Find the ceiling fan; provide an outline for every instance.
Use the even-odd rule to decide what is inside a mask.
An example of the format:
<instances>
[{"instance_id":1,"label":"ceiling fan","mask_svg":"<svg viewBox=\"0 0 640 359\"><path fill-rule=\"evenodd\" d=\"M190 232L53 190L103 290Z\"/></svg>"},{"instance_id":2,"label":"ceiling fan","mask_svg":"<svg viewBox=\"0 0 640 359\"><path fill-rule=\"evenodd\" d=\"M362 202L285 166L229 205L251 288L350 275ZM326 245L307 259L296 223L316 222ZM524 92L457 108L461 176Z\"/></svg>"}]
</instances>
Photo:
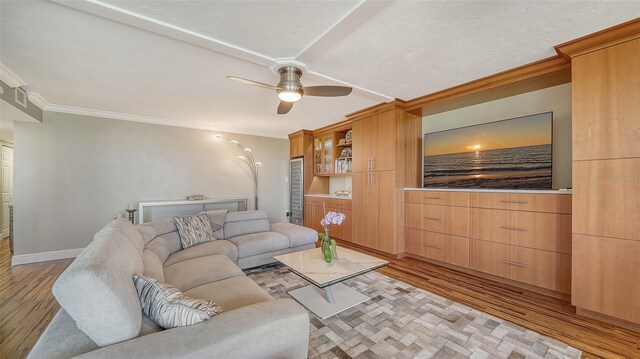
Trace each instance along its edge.
<instances>
[{"instance_id":1,"label":"ceiling fan","mask_svg":"<svg viewBox=\"0 0 640 359\"><path fill-rule=\"evenodd\" d=\"M346 96L352 92L352 88L343 86L315 86L303 87L300 81L302 74L302 70L295 66L285 66L278 69L280 79L279 83L275 86L255 81L234 76L227 76L227 78L247 84L261 87L273 90L276 90L281 101L277 109L277 114L285 114L289 112L293 106L293 103L301 99L303 95L312 96L334 97L339 96Z\"/></svg>"}]
</instances>

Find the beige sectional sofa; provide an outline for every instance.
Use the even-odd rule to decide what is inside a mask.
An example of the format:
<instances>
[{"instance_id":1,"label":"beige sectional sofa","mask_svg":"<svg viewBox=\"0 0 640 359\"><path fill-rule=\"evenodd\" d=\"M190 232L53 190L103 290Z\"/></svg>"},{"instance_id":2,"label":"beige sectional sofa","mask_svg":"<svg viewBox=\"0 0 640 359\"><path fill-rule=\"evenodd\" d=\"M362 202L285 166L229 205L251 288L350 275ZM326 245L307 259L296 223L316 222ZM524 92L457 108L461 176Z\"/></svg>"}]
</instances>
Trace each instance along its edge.
<instances>
[{"instance_id":1,"label":"beige sectional sofa","mask_svg":"<svg viewBox=\"0 0 640 359\"><path fill-rule=\"evenodd\" d=\"M286 223L269 224L266 213L259 211L228 212L223 228L216 233L216 240L200 244L183 250L173 218L135 226L125 220L114 220L96 234L93 241L57 280L53 288L54 295L62 307L29 354L29 358L67 358L71 357L94 358L307 358L309 323L307 311L292 299L274 299L243 273L241 268L248 268L272 262L275 255L314 247L317 235L316 231ZM155 278L178 288L191 297L212 300L223 307L224 312L200 324L163 330L143 314L132 277L136 273ZM213 211L207 213L212 218L221 213Z\"/></svg>"}]
</instances>

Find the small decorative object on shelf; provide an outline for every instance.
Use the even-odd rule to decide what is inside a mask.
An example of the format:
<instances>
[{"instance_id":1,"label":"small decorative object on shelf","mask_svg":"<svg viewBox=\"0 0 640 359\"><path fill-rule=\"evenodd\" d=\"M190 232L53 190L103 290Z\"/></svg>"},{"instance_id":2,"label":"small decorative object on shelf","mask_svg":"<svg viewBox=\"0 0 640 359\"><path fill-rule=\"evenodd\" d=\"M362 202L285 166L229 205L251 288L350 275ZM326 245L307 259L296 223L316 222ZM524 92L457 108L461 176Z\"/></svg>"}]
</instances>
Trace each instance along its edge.
<instances>
[{"instance_id":1,"label":"small decorative object on shelf","mask_svg":"<svg viewBox=\"0 0 640 359\"><path fill-rule=\"evenodd\" d=\"M339 226L343 222L346 217L343 213L335 212L331 211L326 213L325 217L320 222L324 229L325 233L318 233L322 240L321 248L324 260L328 263L331 263L337 256L336 241L329 238L329 225L334 224Z\"/></svg>"},{"instance_id":2,"label":"small decorative object on shelf","mask_svg":"<svg viewBox=\"0 0 640 359\"><path fill-rule=\"evenodd\" d=\"M346 143L351 143L352 141L352 130L350 130L346 133L345 137Z\"/></svg>"},{"instance_id":3,"label":"small decorative object on shelf","mask_svg":"<svg viewBox=\"0 0 640 359\"><path fill-rule=\"evenodd\" d=\"M351 187L347 187L349 188L342 188L338 190L334 191L334 193L336 196L343 197L350 197L352 193L352 191Z\"/></svg>"},{"instance_id":4,"label":"small decorative object on shelf","mask_svg":"<svg viewBox=\"0 0 640 359\"><path fill-rule=\"evenodd\" d=\"M186 200L191 201L195 201L208 199L207 198L205 195L201 194L195 194L187 196L186 195Z\"/></svg>"},{"instance_id":5,"label":"small decorative object on shelf","mask_svg":"<svg viewBox=\"0 0 640 359\"><path fill-rule=\"evenodd\" d=\"M340 158L350 158L352 154L352 150L351 147L347 147L343 149L341 153Z\"/></svg>"},{"instance_id":6,"label":"small decorative object on shelf","mask_svg":"<svg viewBox=\"0 0 640 359\"><path fill-rule=\"evenodd\" d=\"M128 212L129 216L129 221L134 224L135 224L134 218L136 217L134 215L137 210L138 209L134 206L136 205L132 203L133 204L129 204L126 210Z\"/></svg>"}]
</instances>

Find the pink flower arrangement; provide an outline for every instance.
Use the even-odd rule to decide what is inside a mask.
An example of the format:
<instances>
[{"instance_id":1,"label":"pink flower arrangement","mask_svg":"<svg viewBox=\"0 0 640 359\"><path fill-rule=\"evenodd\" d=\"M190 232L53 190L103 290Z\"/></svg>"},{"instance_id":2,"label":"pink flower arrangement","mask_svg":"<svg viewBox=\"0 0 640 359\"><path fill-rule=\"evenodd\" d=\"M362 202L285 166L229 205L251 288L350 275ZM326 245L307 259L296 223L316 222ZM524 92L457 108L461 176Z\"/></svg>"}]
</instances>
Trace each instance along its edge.
<instances>
[{"instance_id":1,"label":"pink flower arrangement","mask_svg":"<svg viewBox=\"0 0 640 359\"><path fill-rule=\"evenodd\" d=\"M326 233L322 233L318 234L322 237L323 240L329 241L329 230L328 226L333 224L334 225L340 225L345 220L346 216L342 213L331 211L326 213L325 217L319 222L323 227Z\"/></svg>"}]
</instances>

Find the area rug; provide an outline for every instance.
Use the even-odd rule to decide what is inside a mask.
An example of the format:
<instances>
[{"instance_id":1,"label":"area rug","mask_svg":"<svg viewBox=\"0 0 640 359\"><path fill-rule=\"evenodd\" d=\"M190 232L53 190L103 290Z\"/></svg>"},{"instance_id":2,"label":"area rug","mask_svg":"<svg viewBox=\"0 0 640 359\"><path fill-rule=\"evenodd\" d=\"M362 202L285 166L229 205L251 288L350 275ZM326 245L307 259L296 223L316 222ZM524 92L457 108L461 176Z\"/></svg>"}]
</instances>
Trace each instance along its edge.
<instances>
[{"instance_id":1,"label":"area rug","mask_svg":"<svg viewBox=\"0 0 640 359\"><path fill-rule=\"evenodd\" d=\"M396 280L374 271L342 282L369 296L371 300L322 321L310 313L310 333L309 358L398 358L471 358L475 359L490 358L580 358L580 351L563 343L522 327ZM275 298L289 297L286 292L310 284L280 264L274 264L246 270L245 273Z\"/></svg>"}]
</instances>

